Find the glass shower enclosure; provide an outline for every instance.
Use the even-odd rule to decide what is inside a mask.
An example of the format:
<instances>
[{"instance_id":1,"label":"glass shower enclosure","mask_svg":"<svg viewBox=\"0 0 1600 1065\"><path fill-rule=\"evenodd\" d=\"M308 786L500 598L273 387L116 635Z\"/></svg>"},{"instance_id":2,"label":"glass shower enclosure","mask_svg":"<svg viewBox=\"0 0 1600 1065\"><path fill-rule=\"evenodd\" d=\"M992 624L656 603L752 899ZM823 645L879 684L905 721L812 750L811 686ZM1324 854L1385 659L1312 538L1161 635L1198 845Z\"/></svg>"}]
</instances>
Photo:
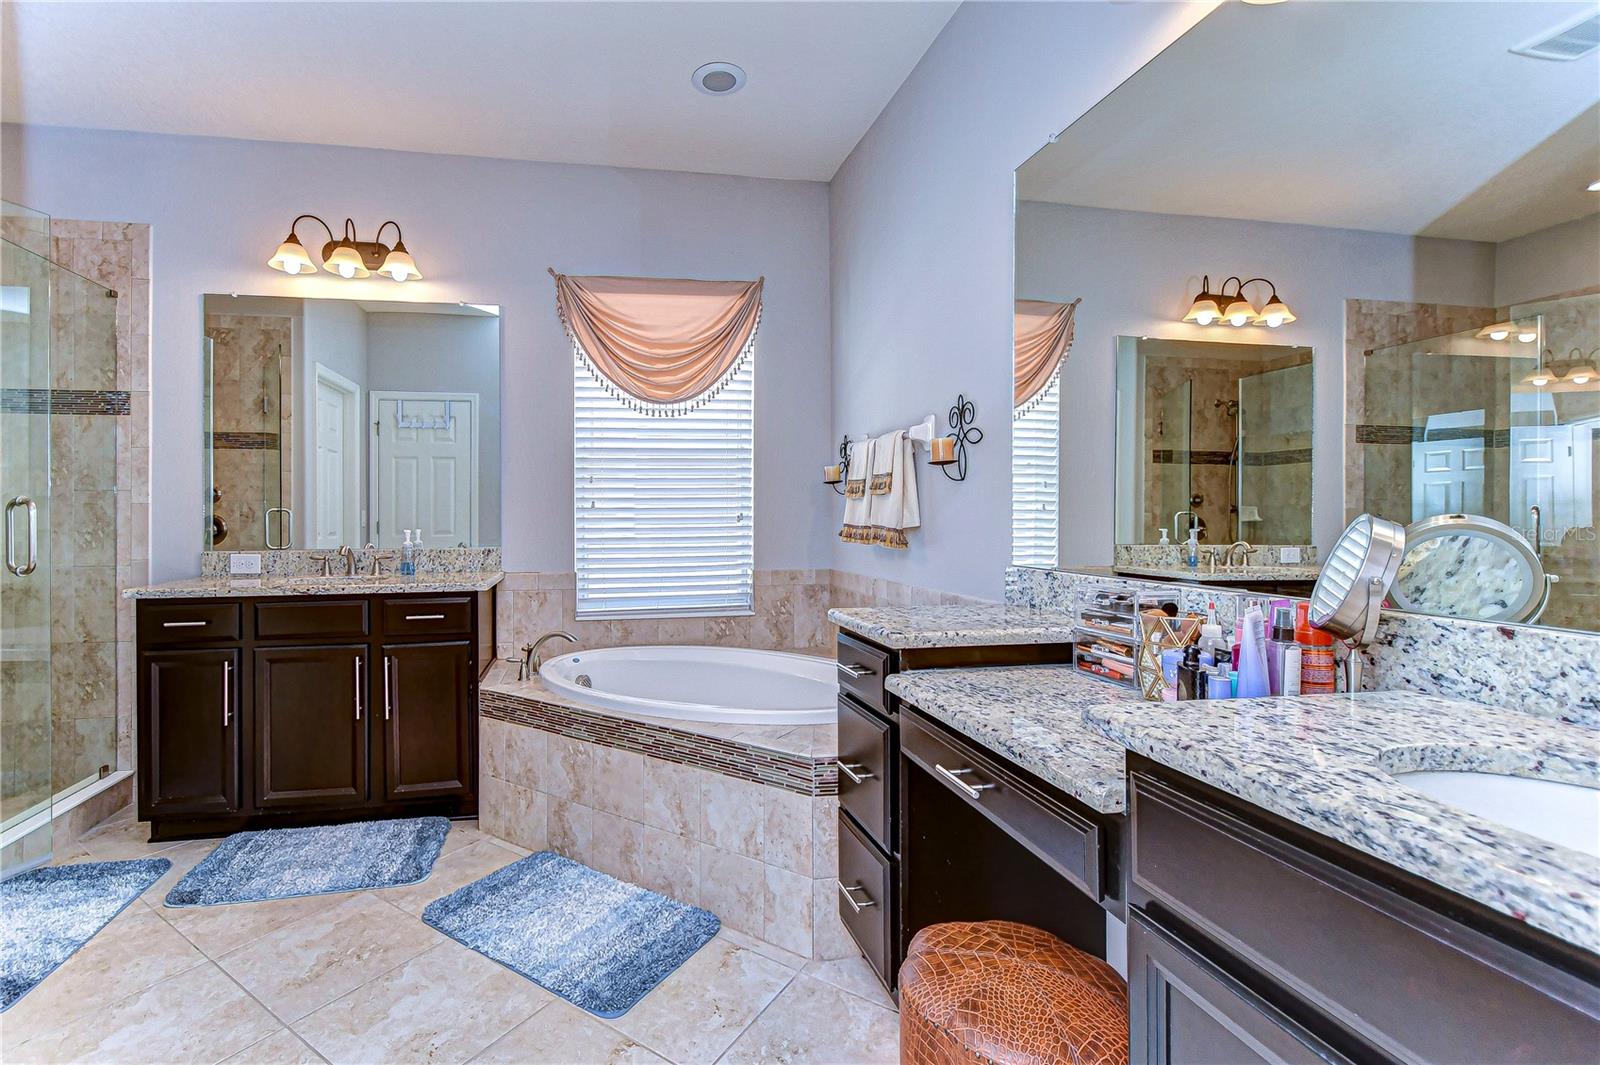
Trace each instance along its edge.
<instances>
[{"instance_id":1,"label":"glass shower enclosure","mask_svg":"<svg viewBox=\"0 0 1600 1065\"><path fill-rule=\"evenodd\" d=\"M3 508L3 567L0 571L0 877L46 862L51 854L52 814L72 796L118 767L116 650L118 535L117 480L118 414L127 414L127 392L117 390L116 293L52 261L49 216L7 203L0 212L0 504Z\"/></svg>"}]
</instances>

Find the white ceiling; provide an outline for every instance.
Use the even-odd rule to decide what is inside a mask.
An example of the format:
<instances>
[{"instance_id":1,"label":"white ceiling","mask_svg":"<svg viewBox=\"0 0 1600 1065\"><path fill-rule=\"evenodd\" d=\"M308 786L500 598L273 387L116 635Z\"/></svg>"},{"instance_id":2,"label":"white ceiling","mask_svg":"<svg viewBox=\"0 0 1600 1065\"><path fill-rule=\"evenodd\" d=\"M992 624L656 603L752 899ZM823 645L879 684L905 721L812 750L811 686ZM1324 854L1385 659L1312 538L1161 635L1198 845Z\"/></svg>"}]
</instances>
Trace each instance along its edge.
<instances>
[{"instance_id":1,"label":"white ceiling","mask_svg":"<svg viewBox=\"0 0 1600 1065\"><path fill-rule=\"evenodd\" d=\"M0 83L6 122L287 141L795 179L829 180L959 5L925 0L890 2L263 2L63 3L5 2ZM749 84L733 97L711 97L695 90L689 76L702 63L721 60L743 65Z\"/></svg>"},{"instance_id":2,"label":"white ceiling","mask_svg":"<svg viewBox=\"0 0 1600 1065\"><path fill-rule=\"evenodd\" d=\"M1600 210L1600 195L1585 188L1600 175L1600 53L1567 63L1511 55L1507 50L1596 8L1592 2L1359 2L1294 2L1265 7L1226 3L1101 102L1019 170L1019 195L1025 199L1089 206L1291 223L1499 242Z\"/></svg>"}]
</instances>

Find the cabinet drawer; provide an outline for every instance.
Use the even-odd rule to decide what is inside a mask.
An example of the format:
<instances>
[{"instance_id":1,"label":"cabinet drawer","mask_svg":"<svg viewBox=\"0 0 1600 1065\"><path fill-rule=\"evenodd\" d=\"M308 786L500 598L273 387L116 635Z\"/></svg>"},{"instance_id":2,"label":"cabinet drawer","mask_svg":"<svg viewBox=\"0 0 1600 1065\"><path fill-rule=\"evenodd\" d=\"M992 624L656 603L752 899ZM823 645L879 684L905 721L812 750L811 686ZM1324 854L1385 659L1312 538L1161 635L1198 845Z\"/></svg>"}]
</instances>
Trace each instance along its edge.
<instances>
[{"instance_id":1,"label":"cabinet drawer","mask_svg":"<svg viewBox=\"0 0 1600 1065\"><path fill-rule=\"evenodd\" d=\"M322 636L337 637L365 636L369 630L368 602L363 599L338 600L258 602L255 607L255 631L258 639L296 638Z\"/></svg>"},{"instance_id":2,"label":"cabinet drawer","mask_svg":"<svg viewBox=\"0 0 1600 1065\"><path fill-rule=\"evenodd\" d=\"M836 887L841 918L846 928L886 986L893 988L894 978L891 944L892 915L889 911L893 898L891 864L860 833L850 819L841 813L839 819L839 870Z\"/></svg>"},{"instance_id":3,"label":"cabinet drawer","mask_svg":"<svg viewBox=\"0 0 1600 1065\"><path fill-rule=\"evenodd\" d=\"M887 653L841 633L837 641L837 670L840 689L853 695L867 706L888 714L888 701L884 683L889 670L889 657Z\"/></svg>"},{"instance_id":4,"label":"cabinet drawer","mask_svg":"<svg viewBox=\"0 0 1600 1065\"><path fill-rule=\"evenodd\" d=\"M1132 894L1141 906L1166 912L1280 989L1279 997L1297 999L1307 1019L1320 1016L1386 1057L1407 1061L1545 1062L1591 1060L1600 1041L1600 1006L1593 989L1573 976L1276 836L1230 811L1137 771L1130 775L1133 827Z\"/></svg>"},{"instance_id":5,"label":"cabinet drawer","mask_svg":"<svg viewBox=\"0 0 1600 1065\"><path fill-rule=\"evenodd\" d=\"M184 601L168 602L145 601L138 610L139 637L144 643L152 645L171 645L216 640L238 640L241 635L241 604Z\"/></svg>"},{"instance_id":6,"label":"cabinet drawer","mask_svg":"<svg viewBox=\"0 0 1600 1065\"><path fill-rule=\"evenodd\" d=\"M1101 899L1102 840L1100 827L947 734L923 722L916 714L901 714L901 747L904 756L963 798L1094 900Z\"/></svg>"},{"instance_id":7,"label":"cabinet drawer","mask_svg":"<svg viewBox=\"0 0 1600 1065\"><path fill-rule=\"evenodd\" d=\"M888 723L855 705L850 697L840 696L838 700L838 790L840 805L849 812L885 853L895 852L892 834L893 793L890 776L892 761L890 757L891 731Z\"/></svg>"},{"instance_id":8,"label":"cabinet drawer","mask_svg":"<svg viewBox=\"0 0 1600 1065\"><path fill-rule=\"evenodd\" d=\"M472 621L472 598L467 596L385 599L382 604L382 621L384 633L390 636L431 636L469 633Z\"/></svg>"}]
</instances>

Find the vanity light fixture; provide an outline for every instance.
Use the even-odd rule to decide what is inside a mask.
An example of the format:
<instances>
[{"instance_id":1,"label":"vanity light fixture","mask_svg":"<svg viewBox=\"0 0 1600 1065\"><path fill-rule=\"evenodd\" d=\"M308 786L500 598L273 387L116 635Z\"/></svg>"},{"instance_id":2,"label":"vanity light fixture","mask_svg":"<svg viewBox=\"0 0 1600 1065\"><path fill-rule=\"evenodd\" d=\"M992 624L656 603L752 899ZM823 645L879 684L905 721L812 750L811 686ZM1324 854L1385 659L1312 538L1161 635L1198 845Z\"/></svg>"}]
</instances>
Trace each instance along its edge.
<instances>
[{"instance_id":1,"label":"vanity light fixture","mask_svg":"<svg viewBox=\"0 0 1600 1065\"><path fill-rule=\"evenodd\" d=\"M1188 311L1181 320L1204 326L1217 321L1221 318L1221 306L1218 301L1218 297L1209 291L1209 275L1204 275L1200 293L1196 297Z\"/></svg>"},{"instance_id":2,"label":"vanity light fixture","mask_svg":"<svg viewBox=\"0 0 1600 1065\"><path fill-rule=\"evenodd\" d=\"M328 223L316 215L302 214L293 221L288 235L268 262L270 267L292 275L314 273L318 267L296 235L295 228L302 221L309 219L323 226L329 238L322 249L322 268L346 279L365 278L376 272L398 282L421 279L421 274L403 242L399 225L392 220L382 223L371 241L362 241L357 237L353 220L346 218L343 236L336 237ZM397 235L392 247L380 241L383 231L392 225Z\"/></svg>"},{"instance_id":3,"label":"vanity light fixture","mask_svg":"<svg viewBox=\"0 0 1600 1065\"><path fill-rule=\"evenodd\" d=\"M1235 275L1226 279L1218 293L1210 292L1209 275L1204 275L1201 290L1181 320L1204 326L1224 323L1237 328L1252 324L1275 328L1295 321L1296 317L1277 293L1273 282L1265 278L1242 279ZM1259 312L1243 294L1244 287L1257 283L1269 285L1269 297ZM1226 289L1230 283L1235 285L1234 293L1229 294Z\"/></svg>"}]
</instances>

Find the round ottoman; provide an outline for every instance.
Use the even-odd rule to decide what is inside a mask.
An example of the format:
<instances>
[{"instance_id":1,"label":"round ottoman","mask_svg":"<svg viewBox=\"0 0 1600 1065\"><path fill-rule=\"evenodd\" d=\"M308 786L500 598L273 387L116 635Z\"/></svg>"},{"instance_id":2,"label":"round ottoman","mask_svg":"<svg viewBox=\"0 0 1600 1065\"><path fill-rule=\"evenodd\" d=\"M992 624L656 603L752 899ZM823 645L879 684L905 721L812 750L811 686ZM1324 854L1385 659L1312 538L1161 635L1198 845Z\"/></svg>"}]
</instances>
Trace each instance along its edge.
<instances>
[{"instance_id":1,"label":"round ottoman","mask_svg":"<svg viewBox=\"0 0 1600 1065\"><path fill-rule=\"evenodd\" d=\"M922 928L913 939L899 975L902 1065L971 1065L976 1062L1028 1065L1063 1062L1075 1065L1125 1065L1128 1059L1128 997L1125 983L1108 964L1039 929L1012 921L942 923Z\"/></svg>"}]
</instances>

